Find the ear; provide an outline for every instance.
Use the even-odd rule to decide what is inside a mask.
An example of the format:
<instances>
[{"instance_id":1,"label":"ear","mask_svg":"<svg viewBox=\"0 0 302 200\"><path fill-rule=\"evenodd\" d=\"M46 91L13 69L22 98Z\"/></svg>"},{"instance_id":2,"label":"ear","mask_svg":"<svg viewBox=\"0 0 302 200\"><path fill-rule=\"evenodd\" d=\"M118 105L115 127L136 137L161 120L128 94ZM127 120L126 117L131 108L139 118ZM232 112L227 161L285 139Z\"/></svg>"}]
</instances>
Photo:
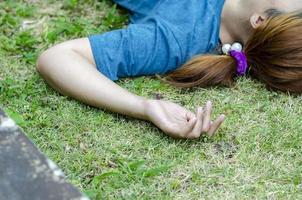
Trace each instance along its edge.
<instances>
[{"instance_id":1,"label":"ear","mask_svg":"<svg viewBox=\"0 0 302 200\"><path fill-rule=\"evenodd\" d=\"M261 15L261 14L256 13L252 15L250 19L251 26L255 29L256 29L265 21L266 17L265 15Z\"/></svg>"}]
</instances>

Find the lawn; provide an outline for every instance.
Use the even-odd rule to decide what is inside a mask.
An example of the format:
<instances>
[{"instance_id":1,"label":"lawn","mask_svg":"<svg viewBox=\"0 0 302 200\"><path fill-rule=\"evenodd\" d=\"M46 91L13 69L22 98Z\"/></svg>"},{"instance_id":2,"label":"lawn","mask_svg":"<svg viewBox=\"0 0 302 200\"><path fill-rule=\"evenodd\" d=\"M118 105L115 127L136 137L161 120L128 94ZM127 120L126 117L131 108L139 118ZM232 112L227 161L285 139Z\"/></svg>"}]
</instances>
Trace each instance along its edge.
<instances>
[{"instance_id":1,"label":"lawn","mask_svg":"<svg viewBox=\"0 0 302 200\"><path fill-rule=\"evenodd\" d=\"M207 100L212 100L216 108L214 114L223 113L227 115L227 119L219 133L213 138L204 137L195 141L171 139L151 124L88 106L66 97L61 96L46 84L35 70L35 62L40 52L57 43L70 39L82 37L127 26L127 12L115 6L111 1L81 0L26 0L20 1L7 0L0 2L0 105L23 129L34 143L63 169L68 180L93 199L302 199L302 97L267 90L262 83L245 78L238 79L237 84L230 88L215 87L203 89L185 90L176 89L151 77L120 80L118 84L137 94L150 98L161 98L181 104L193 110L196 105L201 105Z\"/></svg>"}]
</instances>

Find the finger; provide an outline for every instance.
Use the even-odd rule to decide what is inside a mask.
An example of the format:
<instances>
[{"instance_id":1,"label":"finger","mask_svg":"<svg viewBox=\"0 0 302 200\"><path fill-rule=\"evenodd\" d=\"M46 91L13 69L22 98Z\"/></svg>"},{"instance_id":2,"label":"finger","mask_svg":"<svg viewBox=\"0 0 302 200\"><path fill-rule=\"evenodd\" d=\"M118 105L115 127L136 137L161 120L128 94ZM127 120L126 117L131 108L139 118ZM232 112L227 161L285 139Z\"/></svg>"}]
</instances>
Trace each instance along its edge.
<instances>
[{"instance_id":1,"label":"finger","mask_svg":"<svg viewBox=\"0 0 302 200\"><path fill-rule=\"evenodd\" d=\"M187 133L193 132L192 131L193 129L196 124L197 120L195 116L189 120L188 123L188 129Z\"/></svg>"},{"instance_id":2,"label":"finger","mask_svg":"<svg viewBox=\"0 0 302 200\"><path fill-rule=\"evenodd\" d=\"M196 118L195 114L189 111L186 113L186 118L188 122L192 119Z\"/></svg>"},{"instance_id":3,"label":"finger","mask_svg":"<svg viewBox=\"0 0 302 200\"><path fill-rule=\"evenodd\" d=\"M188 137L188 133L190 133L194 127L196 123L196 117L192 118L191 117L190 121L183 123L182 123L177 129L171 128L175 130L169 131L164 132L172 137L177 138L187 139L191 139Z\"/></svg>"},{"instance_id":4,"label":"finger","mask_svg":"<svg viewBox=\"0 0 302 200\"><path fill-rule=\"evenodd\" d=\"M206 105L203 116L203 121L202 132L208 132L210 128L211 117L212 111L212 102L210 101L209 100L206 104Z\"/></svg>"},{"instance_id":5,"label":"finger","mask_svg":"<svg viewBox=\"0 0 302 200\"><path fill-rule=\"evenodd\" d=\"M197 107L196 116L196 120L197 120L195 125L193 129L189 134L190 137L195 138L199 138L202 132L203 118L203 109L201 107Z\"/></svg>"},{"instance_id":6,"label":"finger","mask_svg":"<svg viewBox=\"0 0 302 200\"><path fill-rule=\"evenodd\" d=\"M187 123L183 126L181 127L182 131L181 132L182 138L188 138L189 133L191 133L196 123L197 119L196 120L196 115L193 113L189 111L187 111L186 114L186 121Z\"/></svg>"},{"instance_id":7,"label":"finger","mask_svg":"<svg viewBox=\"0 0 302 200\"><path fill-rule=\"evenodd\" d=\"M220 115L212 124L208 132L209 137L210 136L213 136L219 128L225 119L225 115Z\"/></svg>"}]
</instances>

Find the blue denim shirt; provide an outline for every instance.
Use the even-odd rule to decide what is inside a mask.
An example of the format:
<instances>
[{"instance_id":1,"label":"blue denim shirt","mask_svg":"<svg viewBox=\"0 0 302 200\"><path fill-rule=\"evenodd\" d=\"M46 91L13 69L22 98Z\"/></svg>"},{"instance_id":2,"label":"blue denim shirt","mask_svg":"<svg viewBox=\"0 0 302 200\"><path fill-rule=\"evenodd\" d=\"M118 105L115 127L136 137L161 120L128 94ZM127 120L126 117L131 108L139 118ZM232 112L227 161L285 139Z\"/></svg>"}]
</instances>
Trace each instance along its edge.
<instances>
[{"instance_id":1,"label":"blue denim shirt","mask_svg":"<svg viewBox=\"0 0 302 200\"><path fill-rule=\"evenodd\" d=\"M89 39L96 64L99 71L112 80L117 80L122 77L128 77L146 75L165 74L178 68L195 55L209 53L216 47L219 42L220 21L224 0L115 0L116 3L129 10L131 14L130 23L127 28L90 36Z\"/></svg>"}]
</instances>

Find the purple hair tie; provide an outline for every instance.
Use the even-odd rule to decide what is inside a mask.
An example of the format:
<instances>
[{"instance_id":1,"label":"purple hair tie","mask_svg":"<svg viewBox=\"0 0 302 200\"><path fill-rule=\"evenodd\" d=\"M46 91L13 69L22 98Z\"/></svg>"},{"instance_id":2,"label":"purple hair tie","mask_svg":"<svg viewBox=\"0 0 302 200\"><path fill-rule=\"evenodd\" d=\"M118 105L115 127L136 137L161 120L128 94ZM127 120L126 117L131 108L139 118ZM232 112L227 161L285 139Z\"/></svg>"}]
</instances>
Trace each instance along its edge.
<instances>
[{"instance_id":1,"label":"purple hair tie","mask_svg":"<svg viewBox=\"0 0 302 200\"><path fill-rule=\"evenodd\" d=\"M233 57L236 61L237 63L237 70L236 68L237 75L242 76L244 76L246 73L248 69L247 57L245 53L243 52L243 48L241 44L237 42L231 45L229 44L224 44L222 47L222 51L225 55L229 55Z\"/></svg>"},{"instance_id":2,"label":"purple hair tie","mask_svg":"<svg viewBox=\"0 0 302 200\"><path fill-rule=\"evenodd\" d=\"M242 76L243 76L247 73L248 67L247 59L246 54L242 51L231 50L230 53L230 54L237 62L237 75Z\"/></svg>"}]
</instances>

